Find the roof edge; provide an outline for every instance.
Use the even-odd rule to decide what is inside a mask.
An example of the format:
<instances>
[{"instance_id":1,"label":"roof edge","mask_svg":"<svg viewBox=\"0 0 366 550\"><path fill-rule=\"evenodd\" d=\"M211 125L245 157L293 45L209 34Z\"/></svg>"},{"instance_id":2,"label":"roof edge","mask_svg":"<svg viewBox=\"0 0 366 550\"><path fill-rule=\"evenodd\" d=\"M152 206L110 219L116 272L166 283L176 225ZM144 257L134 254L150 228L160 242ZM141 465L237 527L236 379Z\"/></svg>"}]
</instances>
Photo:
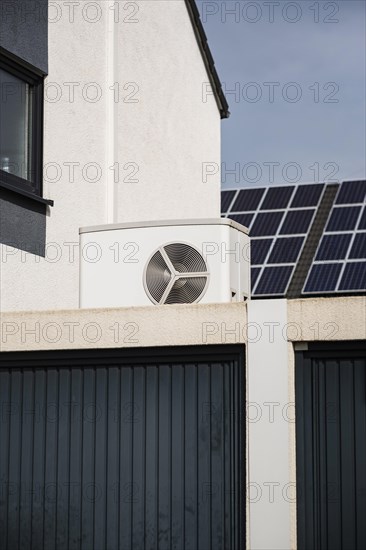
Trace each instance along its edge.
<instances>
[{"instance_id":1,"label":"roof edge","mask_svg":"<svg viewBox=\"0 0 366 550\"><path fill-rule=\"evenodd\" d=\"M197 41L213 90L220 113L221 119L230 117L229 106L223 91L220 79L216 70L214 60L210 49L205 31L201 21L200 14L195 0L184 0L186 5L187 9Z\"/></svg>"}]
</instances>

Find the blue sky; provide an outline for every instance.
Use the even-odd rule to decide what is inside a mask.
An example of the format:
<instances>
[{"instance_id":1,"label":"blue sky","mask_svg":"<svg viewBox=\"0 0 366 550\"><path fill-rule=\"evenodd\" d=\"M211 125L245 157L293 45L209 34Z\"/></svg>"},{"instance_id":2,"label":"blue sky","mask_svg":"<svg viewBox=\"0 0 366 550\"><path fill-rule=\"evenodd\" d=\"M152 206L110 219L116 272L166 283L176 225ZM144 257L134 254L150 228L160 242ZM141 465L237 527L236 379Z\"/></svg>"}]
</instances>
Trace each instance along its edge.
<instances>
[{"instance_id":1,"label":"blue sky","mask_svg":"<svg viewBox=\"0 0 366 550\"><path fill-rule=\"evenodd\" d=\"M231 118L222 122L222 172L223 188L275 184L299 181L304 182L358 179L365 178L365 97L365 1L343 0L337 2L304 0L293 2L280 1L198 1L197 3L215 61L230 106Z\"/></svg>"}]
</instances>

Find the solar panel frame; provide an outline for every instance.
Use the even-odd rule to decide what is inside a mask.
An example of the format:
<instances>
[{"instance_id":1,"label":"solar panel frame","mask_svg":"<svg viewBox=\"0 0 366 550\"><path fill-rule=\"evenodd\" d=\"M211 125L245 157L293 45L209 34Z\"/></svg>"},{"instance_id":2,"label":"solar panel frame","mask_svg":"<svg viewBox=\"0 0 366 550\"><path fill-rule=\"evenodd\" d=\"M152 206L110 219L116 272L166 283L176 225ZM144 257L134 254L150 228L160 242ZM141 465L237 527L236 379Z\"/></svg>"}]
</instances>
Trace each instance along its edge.
<instances>
[{"instance_id":1,"label":"solar panel frame","mask_svg":"<svg viewBox=\"0 0 366 550\"><path fill-rule=\"evenodd\" d=\"M227 213L230 209L230 208L234 201L238 193L237 190L222 190L221 193L221 213ZM223 194L225 198L223 199Z\"/></svg>"},{"instance_id":2,"label":"solar panel frame","mask_svg":"<svg viewBox=\"0 0 366 550\"><path fill-rule=\"evenodd\" d=\"M290 207L291 208L317 207L325 188L325 184L313 183L315 184L303 184L298 186L291 202ZM310 188L314 193L308 193Z\"/></svg>"},{"instance_id":3,"label":"solar panel frame","mask_svg":"<svg viewBox=\"0 0 366 550\"><path fill-rule=\"evenodd\" d=\"M348 260L353 259L366 259L366 231L360 231L355 234L352 244L349 249Z\"/></svg>"},{"instance_id":4,"label":"solar panel frame","mask_svg":"<svg viewBox=\"0 0 366 550\"><path fill-rule=\"evenodd\" d=\"M315 256L315 261L324 261L345 260L349 247L351 241L352 235L348 233L332 233L330 234L324 234L321 239L321 241Z\"/></svg>"},{"instance_id":5,"label":"solar panel frame","mask_svg":"<svg viewBox=\"0 0 366 550\"><path fill-rule=\"evenodd\" d=\"M334 205L331 211L325 227L325 232L335 232L354 231L356 228L358 223L361 210L361 206L357 205L347 205L338 206ZM345 214L347 217L345 218Z\"/></svg>"},{"instance_id":6,"label":"solar panel frame","mask_svg":"<svg viewBox=\"0 0 366 550\"><path fill-rule=\"evenodd\" d=\"M313 191L311 199L307 201L315 206L292 207L293 200L300 186L296 184L292 186L279 186L238 189L230 207L225 216L249 227L249 232L252 242L259 240L273 240L263 261L263 264L252 264L255 276L253 281L252 296L257 296L256 290L263 273L267 267L287 267L292 269L285 271L291 273L284 292L287 292L296 264L302 253L306 240L315 218L316 208L322 199L326 187L324 183L302 185L303 192L310 186ZM283 263L268 263L273 249L276 245L277 240L292 237L302 239L300 250L295 261ZM286 201L286 208L274 208L273 203L265 201L267 197L274 196L277 192L286 194L290 197ZM283 225L289 214L293 216L296 222L294 230L282 232ZM301 233L295 229L299 227L299 218L303 211L306 219ZM254 198L251 202L244 204L245 193L251 191ZM271 228L262 228L272 221ZM289 191L281 191L286 188L292 188L291 195ZM250 216L250 224L245 220ZM276 292L276 296L283 295ZM240 192L240 200L238 201Z\"/></svg>"},{"instance_id":7,"label":"solar panel frame","mask_svg":"<svg viewBox=\"0 0 366 550\"><path fill-rule=\"evenodd\" d=\"M282 210L287 208L290 202L294 195L295 191L294 186L283 186L279 187L269 187L261 203L260 210Z\"/></svg>"},{"instance_id":8,"label":"solar panel frame","mask_svg":"<svg viewBox=\"0 0 366 550\"><path fill-rule=\"evenodd\" d=\"M274 241L262 268L262 272L268 267L291 267L290 277L284 290L283 294L278 293L274 296L284 296L287 292L292 279L296 264L296 262L279 264L272 264L268 261L270 257L278 239L283 238L287 238L291 236L298 237L303 236L303 241L297 259L298 260L301 255L306 242L306 238L309 232L315 217L316 212L316 208L306 208L292 209L289 207L283 211L284 215L278 228L277 234L274 237ZM311 212L308 225L307 226L307 232L294 234L287 235L282 233L283 228L286 219L289 213L294 212L297 216L300 211L307 211ZM261 294L257 293L257 287L256 285L253 295L262 297L266 296L270 296L270 294ZM319 201L320 201L325 189L325 185L322 185L322 192ZM259 281L263 275L261 273L257 283L259 287Z\"/></svg>"},{"instance_id":9,"label":"solar panel frame","mask_svg":"<svg viewBox=\"0 0 366 550\"><path fill-rule=\"evenodd\" d=\"M262 268L258 267L251 267L251 291L252 293L254 289L258 280L260 274L262 270Z\"/></svg>"},{"instance_id":10,"label":"solar panel frame","mask_svg":"<svg viewBox=\"0 0 366 550\"><path fill-rule=\"evenodd\" d=\"M269 266L263 267L254 289L254 295L263 297L270 296L284 296L286 293L291 280L295 265L273 265ZM269 288L265 286L269 278L272 273L274 283L272 284L277 286L277 290L274 290L274 285ZM265 285L262 291L261 289L261 284ZM277 276L273 275L276 271Z\"/></svg>"},{"instance_id":11,"label":"solar panel frame","mask_svg":"<svg viewBox=\"0 0 366 550\"><path fill-rule=\"evenodd\" d=\"M366 198L366 180L355 180L353 181L346 181L342 182L339 188L337 195L335 199L335 205L356 204L361 204L365 202ZM352 200L352 196L355 198Z\"/></svg>"},{"instance_id":12,"label":"solar panel frame","mask_svg":"<svg viewBox=\"0 0 366 550\"><path fill-rule=\"evenodd\" d=\"M258 209L265 194L266 188L244 188L239 190L230 208L230 213L237 213L252 212ZM247 204L243 204L244 200L246 195Z\"/></svg>"},{"instance_id":13,"label":"solar panel frame","mask_svg":"<svg viewBox=\"0 0 366 550\"><path fill-rule=\"evenodd\" d=\"M362 214L361 214L357 229L358 230L366 230L366 203L365 205Z\"/></svg>"},{"instance_id":14,"label":"solar panel frame","mask_svg":"<svg viewBox=\"0 0 366 550\"><path fill-rule=\"evenodd\" d=\"M283 235L306 235L309 231L315 218L316 208L303 208L298 210L290 209L287 211L282 224L280 234ZM292 231L284 231L286 224L290 224ZM300 224L301 219L301 215L304 215L305 221L305 226ZM298 232L295 230L297 225ZM291 217L294 220L289 221Z\"/></svg>"},{"instance_id":15,"label":"solar panel frame","mask_svg":"<svg viewBox=\"0 0 366 550\"><path fill-rule=\"evenodd\" d=\"M338 286L338 290L342 292L361 292L365 290L366 286L366 260L363 261L347 262L344 267L339 279ZM357 282L357 276L359 279L361 275L361 282L357 285L352 283L356 280ZM344 287L342 286L343 280L347 280L347 283Z\"/></svg>"},{"instance_id":16,"label":"solar panel frame","mask_svg":"<svg viewBox=\"0 0 366 550\"><path fill-rule=\"evenodd\" d=\"M251 236L256 237L269 237L277 235L283 219L284 214L282 210L278 211L260 211L255 217L252 222L251 229Z\"/></svg>"},{"instance_id":17,"label":"solar panel frame","mask_svg":"<svg viewBox=\"0 0 366 550\"><path fill-rule=\"evenodd\" d=\"M269 256L267 259L267 265L290 264L296 264L304 245L305 237L301 236L287 236L285 237L279 237L276 239ZM287 258L282 255L286 252L293 255Z\"/></svg>"},{"instance_id":18,"label":"solar panel frame","mask_svg":"<svg viewBox=\"0 0 366 550\"><path fill-rule=\"evenodd\" d=\"M352 189L346 187L350 182L343 182L339 188L326 222L324 231L319 241L310 270L303 287L302 294L325 294L329 293L333 294L342 293L342 294L351 293L365 292L366 288L347 288L347 284L342 285L345 277L353 268L348 266L354 263L362 263L362 260L366 261L366 255L355 258L352 257L352 251L355 245L358 241L358 235L362 235L365 231L362 226L366 221L366 192L358 193L356 199L351 199L352 193ZM307 290L309 277L314 266L320 266L329 264L330 263L335 263L340 266L339 276L334 289L330 290ZM322 260L318 259L319 250L321 249L324 239L330 236L337 236L341 234L350 236L347 250L343 258L338 260ZM337 212L338 220L341 220L339 212L346 212L348 208L354 214L349 218L352 218L352 223L347 222L347 225L340 225L340 227L348 227L344 230L336 230L330 223L335 211ZM360 187L366 190L366 183ZM362 196L364 202L357 202ZM340 200L339 198L342 190L342 195ZM346 200L351 202L345 202Z\"/></svg>"},{"instance_id":19,"label":"solar panel frame","mask_svg":"<svg viewBox=\"0 0 366 550\"><path fill-rule=\"evenodd\" d=\"M342 264L339 262L322 262L324 263L312 264L312 265L304 284L304 293L309 294L322 294L330 292L332 293L336 291L336 289L342 269ZM320 288L319 289L319 285L311 285L313 276L315 279L320 281L321 276L324 276L324 273L327 273L327 284ZM332 283L330 286L329 281L330 279Z\"/></svg>"},{"instance_id":20,"label":"solar panel frame","mask_svg":"<svg viewBox=\"0 0 366 550\"><path fill-rule=\"evenodd\" d=\"M272 238L252 238L251 241L251 265L256 266L263 266L269 253L272 248L274 239ZM253 251L253 245L255 243L254 247L258 247L262 245L261 252ZM257 261L257 259L260 260L262 261ZM257 253L257 257L256 256Z\"/></svg>"},{"instance_id":21,"label":"solar panel frame","mask_svg":"<svg viewBox=\"0 0 366 550\"><path fill-rule=\"evenodd\" d=\"M278 186L223 190L224 193L233 192L231 203L227 208L226 216L245 224L250 230L257 220L258 227L251 236L253 242L259 240L272 240L265 258L263 253L261 257L263 264L252 264L255 275L253 290L253 296L263 296L256 293L256 286L259 291L262 287L260 281L267 267L293 267L297 264L280 263L276 264L269 263L273 260L273 252L279 239L304 236L304 241L300 252L297 257L297 262L300 257L308 235L314 221L318 206L327 187L326 183L294 185L291 197L285 208L276 208L277 205L283 205L287 202L274 198L274 204L270 198L282 193L287 194L283 190L292 186ZM356 263L362 266L366 259L363 255L364 242L365 237L361 236L366 232L366 183L363 179L355 182L341 182L326 222L324 233L320 239L302 291L303 295L316 294L358 292L366 289L347 288L347 283L342 282L346 274L357 268L349 265ZM318 290L312 287L311 291L306 290L311 272L314 266L322 266L337 263L336 271L339 276L334 289L324 289L328 284L321 285ZM278 224L272 223L273 234L267 229L261 231L260 214L269 214L275 212L283 212ZM330 252L324 253L326 239L334 238L337 245L337 239L342 239L342 234L344 241L339 241L342 245L342 250L334 253ZM237 202L241 191L249 194L257 199L245 203L245 193L241 193L241 202ZM350 219L344 219L344 212L350 212ZM303 227L298 227L301 220ZM350 286L355 285L350 281ZM337 210L344 208L348 210ZM239 211L239 207L244 209Z\"/></svg>"},{"instance_id":22,"label":"solar panel frame","mask_svg":"<svg viewBox=\"0 0 366 550\"><path fill-rule=\"evenodd\" d=\"M267 241L266 250L254 260L256 280L252 290L253 297L265 296L262 293L266 269L272 266L294 268L301 255L316 215L317 208L327 188L327 182L318 184L306 184L252 188L250 191L256 195L256 209L248 210L255 203L243 204L246 197L242 192L242 202L240 208L247 208L239 213L237 205L228 211L227 216L232 218L249 227L252 244L256 241ZM358 292L364 289L347 288L342 274L356 268L348 267L352 262L362 263L366 259L363 255L364 237L359 235L366 232L366 184L362 181L353 183L345 182L340 184L325 225L325 230L318 244L311 267L305 281L302 294L316 294ZM335 268L339 275L335 288L328 288L326 283L319 285L319 290L308 286L310 274L314 266L320 266L328 263L341 265ZM294 262L296 254L292 255L276 256L276 248L280 246L279 239L294 239L303 237L300 250ZM336 246L342 250L324 252L328 239L335 239ZM241 191L250 192L246 189L238 189L236 199ZM362 197L365 202L360 202Z\"/></svg>"},{"instance_id":23,"label":"solar panel frame","mask_svg":"<svg viewBox=\"0 0 366 550\"><path fill-rule=\"evenodd\" d=\"M253 213L244 213L242 214L230 214L230 219L237 222L246 227L249 229L253 220L255 214Z\"/></svg>"}]
</instances>

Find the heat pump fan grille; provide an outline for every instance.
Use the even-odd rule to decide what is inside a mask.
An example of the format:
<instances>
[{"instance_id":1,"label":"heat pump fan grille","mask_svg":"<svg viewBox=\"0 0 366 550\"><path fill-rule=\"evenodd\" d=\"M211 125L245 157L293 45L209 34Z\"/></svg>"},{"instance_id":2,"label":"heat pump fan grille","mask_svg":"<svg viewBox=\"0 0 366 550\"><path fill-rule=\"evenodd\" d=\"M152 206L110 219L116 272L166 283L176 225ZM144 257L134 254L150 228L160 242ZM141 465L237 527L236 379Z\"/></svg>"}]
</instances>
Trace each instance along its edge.
<instances>
[{"instance_id":1,"label":"heat pump fan grille","mask_svg":"<svg viewBox=\"0 0 366 550\"><path fill-rule=\"evenodd\" d=\"M159 304L193 303L199 301L202 297L207 286L209 274L205 260L199 252L191 246L184 243L172 243L160 247L152 256L148 262L144 272L145 286L148 296L154 303Z\"/></svg>"},{"instance_id":2,"label":"heat pump fan grille","mask_svg":"<svg viewBox=\"0 0 366 550\"><path fill-rule=\"evenodd\" d=\"M197 301L200 297L204 290L206 285L207 279L206 277L197 277L193 278L183 278L179 279L174 283L172 288L169 293L165 301L166 304L187 303L192 303Z\"/></svg>"},{"instance_id":3,"label":"heat pump fan grille","mask_svg":"<svg viewBox=\"0 0 366 550\"><path fill-rule=\"evenodd\" d=\"M183 243L173 243L165 246L164 248L175 270L180 273L183 272L206 272L207 270L206 264L200 253L192 247Z\"/></svg>"},{"instance_id":4,"label":"heat pump fan grille","mask_svg":"<svg viewBox=\"0 0 366 550\"><path fill-rule=\"evenodd\" d=\"M166 290L171 279L172 275L160 252L158 251L150 258L149 267L149 277L146 278L146 285L149 292L152 298L158 303L161 299L163 295Z\"/></svg>"}]
</instances>

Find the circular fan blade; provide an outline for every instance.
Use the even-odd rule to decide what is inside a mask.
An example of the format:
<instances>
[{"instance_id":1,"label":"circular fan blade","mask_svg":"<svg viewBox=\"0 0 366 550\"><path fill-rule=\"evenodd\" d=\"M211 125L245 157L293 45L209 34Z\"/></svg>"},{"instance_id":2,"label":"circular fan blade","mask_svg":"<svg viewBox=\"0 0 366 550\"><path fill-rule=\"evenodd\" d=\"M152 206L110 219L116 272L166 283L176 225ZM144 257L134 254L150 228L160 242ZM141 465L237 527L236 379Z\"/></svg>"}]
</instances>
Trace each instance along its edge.
<instances>
[{"instance_id":1,"label":"circular fan blade","mask_svg":"<svg viewBox=\"0 0 366 550\"><path fill-rule=\"evenodd\" d=\"M144 274L144 282L146 291L151 301L156 304L163 303L167 304L180 303L191 303L199 301L202 297L207 286L208 280L208 270L205 260L195 248L185 243L176 242L161 246L152 256L148 262Z\"/></svg>"},{"instance_id":2,"label":"circular fan blade","mask_svg":"<svg viewBox=\"0 0 366 550\"><path fill-rule=\"evenodd\" d=\"M174 243L163 246L165 250L176 271L180 273L189 272L206 272L207 268L206 264L201 254L194 248L184 243Z\"/></svg>"},{"instance_id":3,"label":"circular fan blade","mask_svg":"<svg viewBox=\"0 0 366 550\"><path fill-rule=\"evenodd\" d=\"M172 277L172 275L160 251L157 251L152 257L149 262L146 270L145 277L146 288L150 297L155 303L159 303Z\"/></svg>"},{"instance_id":4,"label":"circular fan blade","mask_svg":"<svg viewBox=\"0 0 366 550\"><path fill-rule=\"evenodd\" d=\"M187 278L181 277L175 281L173 286L168 295L164 303L167 304L175 304L192 303L197 301L201 296L205 289L207 281L207 277L195 277Z\"/></svg>"}]
</instances>

